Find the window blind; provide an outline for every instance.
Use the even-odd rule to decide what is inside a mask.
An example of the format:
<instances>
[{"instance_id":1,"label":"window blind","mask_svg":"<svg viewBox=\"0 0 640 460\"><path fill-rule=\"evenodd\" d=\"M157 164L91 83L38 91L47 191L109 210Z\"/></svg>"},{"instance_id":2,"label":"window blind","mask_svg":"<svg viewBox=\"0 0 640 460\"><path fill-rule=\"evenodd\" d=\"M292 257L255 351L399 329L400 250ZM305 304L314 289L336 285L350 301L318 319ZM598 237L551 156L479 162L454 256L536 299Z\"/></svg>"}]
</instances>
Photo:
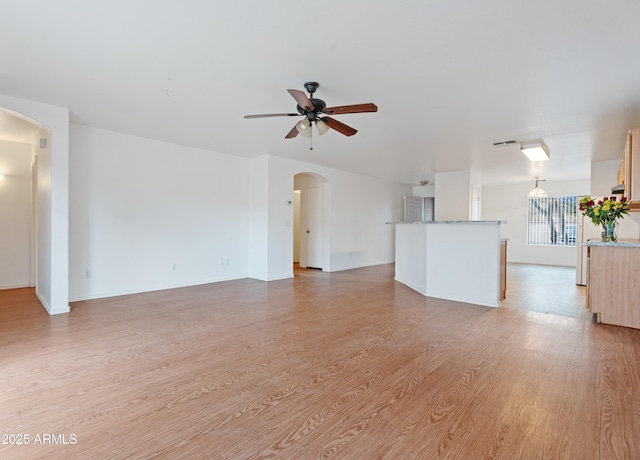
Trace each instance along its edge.
<instances>
[{"instance_id":1,"label":"window blind","mask_svg":"<svg viewBox=\"0 0 640 460\"><path fill-rule=\"evenodd\" d=\"M577 216L577 196L561 196L559 197L528 198L528 245L576 246Z\"/></svg>"}]
</instances>

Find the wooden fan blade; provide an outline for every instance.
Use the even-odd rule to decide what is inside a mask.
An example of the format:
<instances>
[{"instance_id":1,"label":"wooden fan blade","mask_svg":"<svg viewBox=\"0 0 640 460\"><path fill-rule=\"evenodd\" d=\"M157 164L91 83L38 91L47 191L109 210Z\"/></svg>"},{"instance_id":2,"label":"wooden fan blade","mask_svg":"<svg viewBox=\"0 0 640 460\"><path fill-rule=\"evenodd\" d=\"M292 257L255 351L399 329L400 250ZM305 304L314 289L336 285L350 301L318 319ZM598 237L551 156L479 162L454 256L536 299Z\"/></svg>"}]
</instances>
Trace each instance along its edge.
<instances>
[{"instance_id":1,"label":"wooden fan blade","mask_svg":"<svg viewBox=\"0 0 640 460\"><path fill-rule=\"evenodd\" d=\"M373 112L377 112L377 106L372 103L363 103L365 104L360 104L340 106L325 108L323 111L324 113L336 115L341 114L358 113Z\"/></svg>"},{"instance_id":2,"label":"wooden fan blade","mask_svg":"<svg viewBox=\"0 0 640 460\"><path fill-rule=\"evenodd\" d=\"M288 91L296 101L300 107L306 108L312 111L315 110L309 99L303 91L292 89L288 89Z\"/></svg>"},{"instance_id":3,"label":"wooden fan blade","mask_svg":"<svg viewBox=\"0 0 640 460\"><path fill-rule=\"evenodd\" d=\"M243 117L246 119L259 118L272 117L293 116L300 116L300 114L298 113L278 113L276 114L266 114L246 115Z\"/></svg>"},{"instance_id":4,"label":"wooden fan blade","mask_svg":"<svg viewBox=\"0 0 640 460\"><path fill-rule=\"evenodd\" d=\"M287 139L293 138L297 136L299 133L299 131L297 129L297 123L293 128L285 137Z\"/></svg>"},{"instance_id":5,"label":"wooden fan blade","mask_svg":"<svg viewBox=\"0 0 640 460\"><path fill-rule=\"evenodd\" d=\"M357 130L349 126L329 117L324 117L320 119L326 124L326 125L335 130L347 136L351 136L357 133Z\"/></svg>"}]
</instances>

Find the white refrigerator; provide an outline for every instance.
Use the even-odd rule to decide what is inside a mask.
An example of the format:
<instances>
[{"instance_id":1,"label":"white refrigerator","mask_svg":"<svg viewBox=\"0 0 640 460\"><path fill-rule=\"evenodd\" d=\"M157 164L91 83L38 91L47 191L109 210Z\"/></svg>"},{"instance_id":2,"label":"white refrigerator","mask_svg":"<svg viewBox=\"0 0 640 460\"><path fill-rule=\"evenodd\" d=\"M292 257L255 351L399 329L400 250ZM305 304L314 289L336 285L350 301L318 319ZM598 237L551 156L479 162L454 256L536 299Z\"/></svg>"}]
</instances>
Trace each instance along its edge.
<instances>
[{"instance_id":1,"label":"white refrigerator","mask_svg":"<svg viewBox=\"0 0 640 460\"><path fill-rule=\"evenodd\" d=\"M576 266L576 285L586 285L587 279L587 248L585 244L589 240L601 240L602 226L595 226L588 217L583 216L578 209L578 214L576 234L577 257ZM627 239L636 240L640 239L640 225L632 219L628 214L624 218L618 221L618 240L623 240ZM594 197L594 200L597 201L602 198Z\"/></svg>"}]
</instances>

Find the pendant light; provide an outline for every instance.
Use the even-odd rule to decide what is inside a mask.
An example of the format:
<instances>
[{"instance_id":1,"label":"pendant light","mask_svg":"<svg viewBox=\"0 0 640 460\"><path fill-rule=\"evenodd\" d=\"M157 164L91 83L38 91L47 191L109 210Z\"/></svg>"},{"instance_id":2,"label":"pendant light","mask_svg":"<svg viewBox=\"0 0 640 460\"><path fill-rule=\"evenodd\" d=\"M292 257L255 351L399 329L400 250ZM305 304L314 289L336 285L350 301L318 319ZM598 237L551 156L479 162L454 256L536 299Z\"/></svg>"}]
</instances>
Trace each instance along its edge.
<instances>
[{"instance_id":1,"label":"pendant light","mask_svg":"<svg viewBox=\"0 0 640 460\"><path fill-rule=\"evenodd\" d=\"M533 190L531 190L527 196L529 198L538 198L547 197L548 193L539 187L539 182L544 180L539 179L537 176L535 182L535 186Z\"/></svg>"}]
</instances>

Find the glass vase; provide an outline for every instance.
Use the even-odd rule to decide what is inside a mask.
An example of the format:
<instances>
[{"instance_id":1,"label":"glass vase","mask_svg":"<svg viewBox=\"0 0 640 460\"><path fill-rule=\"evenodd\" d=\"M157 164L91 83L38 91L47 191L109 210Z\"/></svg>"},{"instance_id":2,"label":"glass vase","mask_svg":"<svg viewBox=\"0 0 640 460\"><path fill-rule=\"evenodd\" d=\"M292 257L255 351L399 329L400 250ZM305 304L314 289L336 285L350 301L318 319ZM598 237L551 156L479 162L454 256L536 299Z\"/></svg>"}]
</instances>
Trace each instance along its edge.
<instances>
[{"instance_id":1,"label":"glass vase","mask_svg":"<svg viewBox=\"0 0 640 460\"><path fill-rule=\"evenodd\" d=\"M603 242L613 242L617 241L617 221L611 221L609 222L605 222L601 225L603 225L603 230L601 234L601 238Z\"/></svg>"}]
</instances>

